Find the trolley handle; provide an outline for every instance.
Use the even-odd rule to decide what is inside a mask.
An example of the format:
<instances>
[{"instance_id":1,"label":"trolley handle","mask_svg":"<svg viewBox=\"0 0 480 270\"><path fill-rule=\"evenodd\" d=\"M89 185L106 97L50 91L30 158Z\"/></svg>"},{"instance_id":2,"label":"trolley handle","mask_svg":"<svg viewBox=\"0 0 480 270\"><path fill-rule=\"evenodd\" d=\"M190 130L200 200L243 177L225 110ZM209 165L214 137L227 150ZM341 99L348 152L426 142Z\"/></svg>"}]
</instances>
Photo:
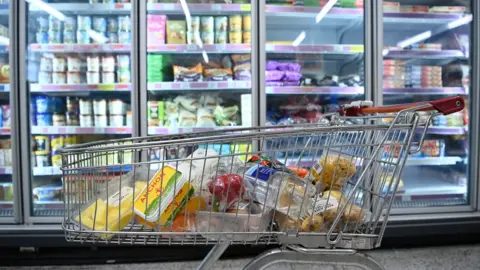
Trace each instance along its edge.
<instances>
[{"instance_id":1,"label":"trolley handle","mask_svg":"<svg viewBox=\"0 0 480 270\"><path fill-rule=\"evenodd\" d=\"M465 102L462 96L455 96L431 101L419 102L414 103L385 106L371 107L367 101L367 103L361 102L360 103L356 102L346 106L339 111L340 114L346 116L357 116L380 113L394 113L402 111L433 111L435 110L444 115L451 114L463 110L465 106Z\"/></svg>"}]
</instances>

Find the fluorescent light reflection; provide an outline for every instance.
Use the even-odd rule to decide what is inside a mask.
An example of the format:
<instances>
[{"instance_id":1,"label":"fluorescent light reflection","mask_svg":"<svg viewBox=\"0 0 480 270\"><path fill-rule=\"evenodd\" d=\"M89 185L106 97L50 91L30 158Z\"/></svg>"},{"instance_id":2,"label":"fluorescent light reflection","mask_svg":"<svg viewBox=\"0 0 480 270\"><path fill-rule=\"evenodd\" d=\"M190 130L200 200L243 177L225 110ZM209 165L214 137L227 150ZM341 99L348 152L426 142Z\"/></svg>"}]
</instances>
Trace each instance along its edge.
<instances>
[{"instance_id":1,"label":"fluorescent light reflection","mask_svg":"<svg viewBox=\"0 0 480 270\"><path fill-rule=\"evenodd\" d=\"M292 46L296 46L295 47L300 45L306 37L306 35L305 31L302 31L296 39L292 42Z\"/></svg>"},{"instance_id":2,"label":"fluorescent light reflection","mask_svg":"<svg viewBox=\"0 0 480 270\"><path fill-rule=\"evenodd\" d=\"M337 2L339 0L329 0L321 10L316 16L316 23L318 24L328 13Z\"/></svg>"},{"instance_id":3,"label":"fluorescent light reflection","mask_svg":"<svg viewBox=\"0 0 480 270\"><path fill-rule=\"evenodd\" d=\"M33 5L37 6L40 9L51 15L56 18L62 21L65 21L65 15L59 11L52 7L46 3L40 0L25 0L28 2Z\"/></svg>"}]
</instances>

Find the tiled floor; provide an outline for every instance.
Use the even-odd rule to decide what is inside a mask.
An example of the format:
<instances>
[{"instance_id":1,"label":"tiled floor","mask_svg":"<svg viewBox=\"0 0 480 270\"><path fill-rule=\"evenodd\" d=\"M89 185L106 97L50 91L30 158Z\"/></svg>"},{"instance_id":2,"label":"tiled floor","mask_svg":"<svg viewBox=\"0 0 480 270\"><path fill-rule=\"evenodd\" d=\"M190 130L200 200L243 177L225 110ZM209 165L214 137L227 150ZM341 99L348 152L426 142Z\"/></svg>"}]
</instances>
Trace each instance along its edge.
<instances>
[{"instance_id":1,"label":"tiled floor","mask_svg":"<svg viewBox=\"0 0 480 270\"><path fill-rule=\"evenodd\" d=\"M480 269L480 245L474 245L470 246L462 246L440 247L409 249L387 250L379 250L368 253L384 266L388 270L458 270L476 270ZM22 270L49 270L53 269L66 270L88 270L92 269L107 270L182 270L195 269L199 262L176 262L172 263L134 264L124 265L105 265L83 266L42 267L0 268L11 270L15 269ZM326 266L307 264L289 263L280 263L266 268L270 270L335 270L330 266ZM251 259L241 259L239 260L225 260L217 262L212 269L242 269ZM358 268L344 268L344 270L356 269Z\"/></svg>"}]
</instances>

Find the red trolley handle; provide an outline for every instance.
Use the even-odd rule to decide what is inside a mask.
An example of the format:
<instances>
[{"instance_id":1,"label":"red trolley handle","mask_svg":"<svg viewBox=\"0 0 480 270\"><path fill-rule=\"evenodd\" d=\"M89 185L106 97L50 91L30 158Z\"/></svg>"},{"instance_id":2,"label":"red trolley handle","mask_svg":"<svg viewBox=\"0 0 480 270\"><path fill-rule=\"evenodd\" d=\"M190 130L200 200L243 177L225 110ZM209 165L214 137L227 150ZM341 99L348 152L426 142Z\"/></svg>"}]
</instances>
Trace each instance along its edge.
<instances>
[{"instance_id":1,"label":"red trolley handle","mask_svg":"<svg viewBox=\"0 0 480 270\"><path fill-rule=\"evenodd\" d=\"M394 105L373 107L359 106L347 107L340 110L340 115L351 116L356 116L372 114L379 113L394 113L399 112L404 110L419 111L433 111L435 110L444 115L446 115L461 111L465 108L465 102L462 96L456 96L430 101L420 102L405 104Z\"/></svg>"}]
</instances>

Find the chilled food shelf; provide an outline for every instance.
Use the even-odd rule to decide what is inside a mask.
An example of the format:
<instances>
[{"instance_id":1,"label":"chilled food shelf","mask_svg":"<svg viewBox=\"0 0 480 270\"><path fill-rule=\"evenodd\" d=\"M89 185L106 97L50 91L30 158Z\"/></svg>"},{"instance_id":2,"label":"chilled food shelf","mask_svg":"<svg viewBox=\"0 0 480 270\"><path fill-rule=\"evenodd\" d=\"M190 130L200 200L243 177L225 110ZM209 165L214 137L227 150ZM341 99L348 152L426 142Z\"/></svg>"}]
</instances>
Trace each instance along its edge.
<instances>
[{"instance_id":1,"label":"chilled food shelf","mask_svg":"<svg viewBox=\"0 0 480 270\"><path fill-rule=\"evenodd\" d=\"M116 15L126 15L130 14L131 4L129 3L104 4L102 3L97 4L77 3L48 3L49 10L55 10L60 12L64 14L71 14L80 15L84 14L89 15L103 15L107 14ZM30 13L37 14L42 14L42 15L46 13L45 7L42 5L30 4L29 9Z\"/></svg>"},{"instance_id":2,"label":"chilled food shelf","mask_svg":"<svg viewBox=\"0 0 480 270\"><path fill-rule=\"evenodd\" d=\"M130 44L31 44L29 48L31 52L41 52L64 53L117 53L129 53L132 48Z\"/></svg>"},{"instance_id":3,"label":"chilled food shelf","mask_svg":"<svg viewBox=\"0 0 480 270\"><path fill-rule=\"evenodd\" d=\"M80 91L131 91L131 84L125 84L119 83L117 84L30 84L30 92L65 92L70 93Z\"/></svg>"},{"instance_id":4,"label":"chilled food shelf","mask_svg":"<svg viewBox=\"0 0 480 270\"><path fill-rule=\"evenodd\" d=\"M410 94L417 95L468 95L468 89L461 87L446 87L444 88L387 88L383 89L383 93L387 95L394 95L405 94L412 95Z\"/></svg>"},{"instance_id":5,"label":"chilled food shelf","mask_svg":"<svg viewBox=\"0 0 480 270\"><path fill-rule=\"evenodd\" d=\"M316 54L332 54L349 55L356 54L364 52L364 45L333 45L335 44L329 45L300 45L296 46L292 45L276 44L266 44L266 52L271 53L293 53Z\"/></svg>"},{"instance_id":6,"label":"chilled food shelf","mask_svg":"<svg viewBox=\"0 0 480 270\"><path fill-rule=\"evenodd\" d=\"M31 126L31 134L52 135L81 134L132 134L132 128L128 127L87 127L65 126Z\"/></svg>"},{"instance_id":7,"label":"chilled food shelf","mask_svg":"<svg viewBox=\"0 0 480 270\"><path fill-rule=\"evenodd\" d=\"M331 95L329 94L340 95L355 95L364 94L364 87L299 87L301 86L295 87L287 87L266 87L266 93L269 94L324 94Z\"/></svg>"},{"instance_id":8,"label":"chilled food shelf","mask_svg":"<svg viewBox=\"0 0 480 270\"><path fill-rule=\"evenodd\" d=\"M251 9L251 4L188 4L188 8L191 14L198 15L231 14L246 13L250 13ZM181 15L185 14L181 4L169 3L148 3L147 6L147 10L151 13L161 14L176 15L176 14Z\"/></svg>"},{"instance_id":9,"label":"chilled food shelf","mask_svg":"<svg viewBox=\"0 0 480 270\"><path fill-rule=\"evenodd\" d=\"M251 44L205 44L201 47L195 44L163 44L159 45L147 45L147 52L166 53L172 54L195 53L219 53L223 54L238 53L251 53Z\"/></svg>"},{"instance_id":10,"label":"chilled food shelf","mask_svg":"<svg viewBox=\"0 0 480 270\"><path fill-rule=\"evenodd\" d=\"M166 82L152 83L148 83L147 88L151 91L176 90L228 90L233 89L244 90L251 89L251 81L207 81L205 82Z\"/></svg>"},{"instance_id":11,"label":"chilled food shelf","mask_svg":"<svg viewBox=\"0 0 480 270\"><path fill-rule=\"evenodd\" d=\"M411 58L420 59L442 59L451 58L466 59L465 55L462 51L458 50L387 50L389 51L385 54L385 58L390 59L413 59Z\"/></svg>"}]
</instances>

